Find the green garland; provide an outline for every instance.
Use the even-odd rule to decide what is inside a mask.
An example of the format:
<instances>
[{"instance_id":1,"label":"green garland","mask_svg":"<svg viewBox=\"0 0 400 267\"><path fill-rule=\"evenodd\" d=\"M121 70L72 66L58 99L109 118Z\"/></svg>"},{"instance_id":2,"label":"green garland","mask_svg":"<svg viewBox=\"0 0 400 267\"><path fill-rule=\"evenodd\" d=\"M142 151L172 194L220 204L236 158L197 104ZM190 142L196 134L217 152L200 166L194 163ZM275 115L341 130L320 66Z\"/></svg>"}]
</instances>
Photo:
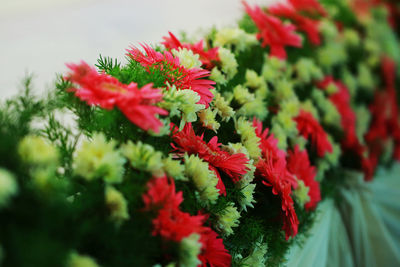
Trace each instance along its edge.
<instances>
[{"instance_id":1,"label":"green garland","mask_svg":"<svg viewBox=\"0 0 400 267\"><path fill-rule=\"evenodd\" d=\"M37 98L32 93L30 76L24 82L24 91L18 96L3 103L0 108L0 261L5 266L193 266L210 264L217 266L278 266L285 262L285 254L290 246L305 239L316 215L315 207L306 206L328 197L336 198L338 190L346 182L344 173L349 169L364 171L367 179L373 176L373 164L390 165L399 155L400 137L396 136L398 120L397 103L393 104L394 119L378 117L383 111L374 112L374 105L391 88L399 88L399 75L393 73L395 81L390 85L390 71L381 64L400 64L400 51L396 34L388 24L386 9L379 5L371 7L369 15L359 20L346 1L326 0L321 2L328 14L311 14L310 18L318 25L319 45L313 44L307 34L302 35L302 48L286 46L287 60L273 56L273 44L261 45L266 37L255 38L261 31L253 8L246 6L248 13L239 22L237 28L211 29L204 37L203 43L193 43L184 38L179 41L172 34L164 39L164 45L144 50L129 49L125 63L100 55L95 71L84 63L69 66L70 74L59 76L54 89L45 97ZM156 199L159 195L150 193L164 177L166 182L163 188L174 188L169 198L177 200L182 192L183 201L171 211L194 221L201 218L202 227L175 239L156 229L155 219L170 204ZM313 183L318 185L318 192L289 169L290 179L281 172L276 183L264 171L273 153L284 153L285 169L296 149L305 153ZM304 136L299 128L302 111L308 114L323 128L316 144ZM355 113L356 119L351 137L357 138L359 147L346 146L343 140L350 136L344 116ZM219 235L213 239L221 254L213 255L208 249L203 237L211 232ZM344 109L333 99L344 85L350 97ZM371 133L383 125L393 132L371 139ZM273 15L286 25L299 23L297 19ZM163 61L146 62L150 53L164 56ZM326 151L320 153L318 145L326 133ZM297 225L292 219L282 208L294 209ZM256 121L262 129L269 129L268 136L257 133ZM220 159L221 155L237 160L235 164ZM194 90L196 81L206 82L198 91ZM290 194L279 191L292 180L287 188ZM187 87L187 77L192 77L192 88ZM215 259L229 256L229 260L222 263ZM273 9L261 10L272 17ZM183 144L185 137L195 148ZM219 146L211 141L214 136L218 137ZM97 93L87 97L83 90ZM134 111L132 102L141 107ZM226 195L222 191L219 183L223 183ZM268 150L264 142L274 146ZM293 204L283 204L289 198ZM206 93L212 94L208 101ZM190 135L189 127L196 137Z\"/></svg>"}]
</instances>

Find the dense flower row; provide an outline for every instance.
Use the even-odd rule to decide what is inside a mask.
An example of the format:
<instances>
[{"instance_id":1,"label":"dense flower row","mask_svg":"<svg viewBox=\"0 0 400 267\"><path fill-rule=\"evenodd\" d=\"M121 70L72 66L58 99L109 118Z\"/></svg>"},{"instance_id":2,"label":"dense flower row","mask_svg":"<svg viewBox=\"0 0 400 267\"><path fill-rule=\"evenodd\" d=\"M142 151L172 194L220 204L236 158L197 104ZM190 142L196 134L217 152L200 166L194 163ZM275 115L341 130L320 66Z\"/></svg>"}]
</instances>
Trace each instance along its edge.
<instances>
[{"instance_id":1,"label":"dense flower row","mask_svg":"<svg viewBox=\"0 0 400 267\"><path fill-rule=\"evenodd\" d=\"M366 180L371 180L378 163L400 160L400 126L396 87L396 66L400 61L375 38L389 23L395 27L397 7L383 1L356 1L349 6L341 0L336 3L313 0L291 0L264 8L243 2L246 15L236 28L215 29L198 42L177 38L171 31L158 48L145 44L127 49L128 68L116 66L93 68L86 63L68 64L69 72L63 79L66 91L83 101L71 109L80 117L93 111L107 119L107 112L120 111L129 122L127 127L123 121L116 127L119 135L110 135L110 128L79 127L91 137L71 152L70 175L85 185L101 180L104 185L104 199L111 221L119 227L139 216L149 218L152 230L149 234L160 239L163 255L157 255L157 260L169 266L264 266L267 260L267 237L259 236L243 249L236 250L231 238L240 227L242 219L279 202L278 212L274 218L260 217L265 225L279 223L283 242L288 242L299 233L303 223L297 213L311 214L323 197L321 189L325 175L336 168L349 168L364 172ZM67 188L51 181L52 177L60 174L61 163L57 150L42 137L27 136L19 143L18 154L28 167L35 185L45 191L51 188ZM0 167L0 207L7 205L19 191L12 173ZM133 211L131 197L123 191L136 176L146 180L142 187L135 184L135 190L140 193L140 204L136 203ZM93 259L70 251L68 258L70 266L98 266ZM340 20L340 10L352 11L360 17L351 23ZM68 198L71 203L86 191L82 189ZM261 51L255 57L241 61L255 51ZM398 45L392 31L387 29L386 33ZM349 53L355 53L355 59L349 58ZM79 113L89 107L88 113ZM373 73L380 69L381 75Z\"/></svg>"}]
</instances>

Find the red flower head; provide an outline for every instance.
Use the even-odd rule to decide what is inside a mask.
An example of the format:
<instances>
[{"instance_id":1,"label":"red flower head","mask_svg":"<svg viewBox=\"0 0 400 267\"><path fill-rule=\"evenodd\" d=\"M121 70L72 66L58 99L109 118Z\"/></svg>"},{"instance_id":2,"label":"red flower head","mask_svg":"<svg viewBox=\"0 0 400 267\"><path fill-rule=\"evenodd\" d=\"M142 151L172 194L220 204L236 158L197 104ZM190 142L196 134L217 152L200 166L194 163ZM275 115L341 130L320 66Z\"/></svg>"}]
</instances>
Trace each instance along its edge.
<instances>
[{"instance_id":1,"label":"red flower head","mask_svg":"<svg viewBox=\"0 0 400 267\"><path fill-rule=\"evenodd\" d=\"M317 0L289 0L289 2L295 9L299 11L303 11L310 14L311 15L318 14L322 16L326 16L328 15L326 11L320 4Z\"/></svg>"},{"instance_id":2,"label":"red flower head","mask_svg":"<svg viewBox=\"0 0 400 267\"><path fill-rule=\"evenodd\" d=\"M268 11L272 14L279 17L284 17L294 21L300 31L302 31L306 33L311 43L315 45L320 45L321 41L318 28L319 24L319 21L308 18L300 14L300 10L296 10L294 6L286 4L278 3L268 8Z\"/></svg>"},{"instance_id":3,"label":"red flower head","mask_svg":"<svg viewBox=\"0 0 400 267\"><path fill-rule=\"evenodd\" d=\"M197 136L194 131L191 123L187 123L180 133L175 126L173 140L177 144L170 144L180 154L188 153L190 155L195 154L200 158L209 163L211 169L215 171L220 181L216 188L220 189L220 194L226 194L225 187L223 184L217 169L225 173L235 182L239 181L244 174L249 170L246 166L248 162L246 155L242 153L230 154L220 148L221 143L218 143L218 139L215 135L207 144L203 139L203 135Z\"/></svg>"},{"instance_id":4,"label":"red flower head","mask_svg":"<svg viewBox=\"0 0 400 267\"><path fill-rule=\"evenodd\" d=\"M314 118L312 114L301 109L299 115L294 119L297 124L297 128L300 134L306 139L310 138L313 145L316 147L318 156L323 157L326 152L332 152L333 148L331 144L328 139L328 135L327 134L316 119Z\"/></svg>"},{"instance_id":5,"label":"red flower head","mask_svg":"<svg viewBox=\"0 0 400 267\"><path fill-rule=\"evenodd\" d=\"M184 43L182 44L170 31L169 33L169 37L163 37L164 41L163 44L166 48L170 50L174 49L178 50L180 48L185 48L192 51L193 53L198 54L202 63L203 67L209 70L210 70L215 66L215 62L221 61L219 60L218 51L218 47L213 48L208 50L204 50L203 40L201 40L197 43L196 44Z\"/></svg>"},{"instance_id":6,"label":"red flower head","mask_svg":"<svg viewBox=\"0 0 400 267\"><path fill-rule=\"evenodd\" d=\"M287 170L286 165L286 161L281 158L274 162L273 163L272 157L267 157L264 159L260 159L257 164L257 173L261 175L265 179L261 182L267 186L271 186L273 194L277 195L281 198L282 204L283 229L285 233L286 240L288 240L291 235L293 237L297 234L299 222L293 205L293 200L291 196L292 191L291 190L292 186L296 187L297 185L295 179Z\"/></svg>"},{"instance_id":7,"label":"red flower head","mask_svg":"<svg viewBox=\"0 0 400 267\"><path fill-rule=\"evenodd\" d=\"M258 39L262 39L262 47L270 46L270 51L271 55L285 60L287 56L284 47L287 46L302 47L302 42L301 37L295 33L296 26L289 24L285 24L278 18L271 15L265 13L259 6L256 6L252 9L244 0L243 2L244 6L247 13L252 19L256 25L259 30L257 37Z\"/></svg>"},{"instance_id":8,"label":"red flower head","mask_svg":"<svg viewBox=\"0 0 400 267\"><path fill-rule=\"evenodd\" d=\"M200 97L198 104L203 104L207 107L213 98L213 94L210 91L215 83L213 80L201 79L210 76L210 71L197 68L192 68L188 69L181 65L178 57L174 57L171 52L165 51L162 53L156 51L147 45L141 45L145 51L145 54L141 52L138 48L134 47L127 51L129 56L134 60L138 62L149 71L152 69L160 69L165 76L165 84L174 85L180 90L189 89L198 93Z\"/></svg>"},{"instance_id":9,"label":"red flower head","mask_svg":"<svg viewBox=\"0 0 400 267\"><path fill-rule=\"evenodd\" d=\"M142 197L145 204L145 210L158 210L158 215L153 221L153 235L159 235L165 239L178 242L193 233L200 233L205 229L202 225L205 219L204 215L191 216L190 214L183 212L179 210L179 204L183 201L182 192L175 193L175 188L174 181L165 176L161 178L154 178L147 183L148 190Z\"/></svg>"},{"instance_id":10,"label":"red flower head","mask_svg":"<svg viewBox=\"0 0 400 267\"><path fill-rule=\"evenodd\" d=\"M222 238L218 238L218 234L211 229L212 228L207 227L201 234L200 242L202 243L202 251L198 258L202 262L201 267L227 267L231 266L231 256L228 252L224 246Z\"/></svg>"},{"instance_id":11,"label":"red flower head","mask_svg":"<svg viewBox=\"0 0 400 267\"><path fill-rule=\"evenodd\" d=\"M253 123L253 127L255 127L255 131L257 136L261 139L260 142L259 146L262 152L262 154L264 158L271 157L274 162L280 159L281 159L285 160L286 154L285 150L280 150L277 145L278 144L278 140L276 139L272 133L268 136L269 130L267 127L263 132L262 126L262 122L261 121L254 118Z\"/></svg>"},{"instance_id":12,"label":"red flower head","mask_svg":"<svg viewBox=\"0 0 400 267\"><path fill-rule=\"evenodd\" d=\"M314 166L311 166L308 155L306 150L300 151L299 147L296 145L294 150L289 152L287 166L288 170L293 174L299 179L303 181L304 183L309 189L308 195L311 199L305 205L306 210L313 210L321 199L319 183L315 179L316 174L316 170Z\"/></svg>"},{"instance_id":13,"label":"red flower head","mask_svg":"<svg viewBox=\"0 0 400 267\"><path fill-rule=\"evenodd\" d=\"M115 78L109 75L103 73L99 74L95 68L91 67L86 63L82 61L79 65L75 64L67 64L67 66L72 72L65 78L73 83L79 85L79 88L75 87L69 89L73 91L77 97L91 105L97 105L106 109L111 109L117 106L124 114L127 118L139 127L145 130L151 130L158 132L163 123L155 116L158 114L167 116L168 112L153 105L162 100L162 93L157 89L152 88L152 84L148 84L139 89L136 83L131 83L127 85L121 83Z\"/></svg>"}]
</instances>

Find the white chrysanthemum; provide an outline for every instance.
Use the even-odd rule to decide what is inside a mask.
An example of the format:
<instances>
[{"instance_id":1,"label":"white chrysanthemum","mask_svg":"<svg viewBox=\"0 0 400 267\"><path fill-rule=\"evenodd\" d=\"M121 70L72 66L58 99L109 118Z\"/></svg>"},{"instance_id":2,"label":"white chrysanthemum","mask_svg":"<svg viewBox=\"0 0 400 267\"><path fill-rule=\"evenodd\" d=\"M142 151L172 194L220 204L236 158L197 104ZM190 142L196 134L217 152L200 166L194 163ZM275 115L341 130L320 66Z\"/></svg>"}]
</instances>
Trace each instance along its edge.
<instances>
[{"instance_id":1,"label":"white chrysanthemum","mask_svg":"<svg viewBox=\"0 0 400 267\"><path fill-rule=\"evenodd\" d=\"M244 104L237 112L238 115L243 115L251 118L252 117L256 117L256 118L261 120L265 119L268 114L268 109L266 108L266 104L264 100L262 98L256 97L254 101L251 101Z\"/></svg>"},{"instance_id":2,"label":"white chrysanthemum","mask_svg":"<svg viewBox=\"0 0 400 267\"><path fill-rule=\"evenodd\" d=\"M282 79L284 80L279 80L276 84L275 90L274 94L278 101L281 101L297 97L293 89L293 85L292 82L286 79Z\"/></svg>"},{"instance_id":3,"label":"white chrysanthemum","mask_svg":"<svg viewBox=\"0 0 400 267\"><path fill-rule=\"evenodd\" d=\"M116 143L115 141L108 142L103 134L98 133L94 135L92 140L85 140L80 148L77 150L76 155L73 160L73 165L75 174L79 175L89 181L98 178L103 178L106 183L120 183L123 178L124 169L123 166L126 161L119 151L115 149Z\"/></svg>"},{"instance_id":4,"label":"white chrysanthemum","mask_svg":"<svg viewBox=\"0 0 400 267\"><path fill-rule=\"evenodd\" d=\"M213 130L215 132L219 129L220 125L218 121L216 119L216 115L218 111L217 109L211 110L211 108L207 108L200 111L198 115L202 123L203 127Z\"/></svg>"},{"instance_id":5,"label":"white chrysanthemum","mask_svg":"<svg viewBox=\"0 0 400 267\"><path fill-rule=\"evenodd\" d=\"M255 129L252 125L252 123L245 118L241 117L235 121L235 128L237 132L241 137L241 141L247 150L249 154L251 159L257 160L261 155L261 151L259 147L260 139L255 133Z\"/></svg>"},{"instance_id":6,"label":"white chrysanthemum","mask_svg":"<svg viewBox=\"0 0 400 267\"><path fill-rule=\"evenodd\" d=\"M296 71L298 75L298 77L301 82L308 83L312 81L313 80L319 80L323 78L323 74L322 71L315 63L312 59L304 58L300 58L302 59L298 60L295 66Z\"/></svg>"},{"instance_id":7,"label":"white chrysanthemum","mask_svg":"<svg viewBox=\"0 0 400 267\"><path fill-rule=\"evenodd\" d=\"M110 213L111 220L112 220L118 225L122 223L124 221L129 219L128 206L127 202L122 193L117 190L113 187L111 186L107 186L105 192L105 201L108 209Z\"/></svg>"},{"instance_id":8,"label":"white chrysanthemum","mask_svg":"<svg viewBox=\"0 0 400 267\"><path fill-rule=\"evenodd\" d=\"M58 164L59 155L57 148L48 142L42 137L32 135L28 135L23 138L19 144L18 148L18 152L22 160L29 164L36 165L51 165L53 166Z\"/></svg>"},{"instance_id":9,"label":"white chrysanthemum","mask_svg":"<svg viewBox=\"0 0 400 267\"><path fill-rule=\"evenodd\" d=\"M6 170L2 168L0 168L0 208L6 205L7 205L10 200L10 198L17 194L18 192L18 185L15 178L13 174Z\"/></svg>"},{"instance_id":10,"label":"white chrysanthemum","mask_svg":"<svg viewBox=\"0 0 400 267\"><path fill-rule=\"evenodd\" d=\"M201 252L202 245L199 241L200 239L200 235L196 233L193 233L187 237L183 238L180 243L179 248L179 266L184 267L195 267L202 263L201 262L198 258L198 256Z\"/></svg>"},{"instance_id":11,"label":"white chrysanthemum","mask_svg":"<svg viewBox=\"0 0 400 267\"><path fill-rule=\"evenodd\" d=\"M81 255L75 252L72 252L69 257L68 261L66 265L68 267L99 267L99 266L93 258L85 255Z\"/></svg>"},{"instance_id":12,"label":"white chrysanthemum","mask_svg":"<svg viewBox=\"0 0 400 267\"><path fill-rule=\"evenodd\" d=\"M174 49L173 48L172 52L174 56L179 58L181 66L182 64L186 69L194 68L200 68L202 64L200 60L199 59L199 55L192 52L192 50L189 50L185 48L179 48L178 50Z\"/></svg>"},{"instance_id":13,"label":"white chrysanthemum","mask_svg":"<svg viewBox=\"0 0 400 267\"><path fill-rule=\"evenodd\" d=\"M218 199L219 193L219 189L216 188L219 180L215 173L209 169L208 163L203 161L198 157L194 155L188 156L186 154L184 159L185 165L185 172L186 176L190 177L195 185L200 195L200 199L205 205L212 204Z\"/></svg>"},{"instance_id":14,"label":"white chrysanthemum","mask_svg":"<svg viewBox=\"0 0 400 267\"><path fill-rule=\"evenodd\" d=\"M227 207L223 210L217 214L218 219L217 226L216 224L217 229L225 235L228 236L234 233L232 227L236 227L240 224L239 223L240 214L237 209L234 205L233 203L229 203Z\"/></svg>"},{"instance_id":15,"label":"white chrysanthemum","mask_svg":"<svg viewBox=\"0 0 400 267\"><path fill-rule=\"evenodd\" d=\"M219 67L214 67L211 71L210 75L210 79L214 81L218 84L220 84L225 85L228 81L224 74L217 68Z\"/></svg>"},{"instance_id":16,"label":"white chrysanthemum","mask_svg":"<svg viewBox=\"0 0 400 267\"><path fill-rule=\"evenodd\" d=\"M152 146L148 144L143 144L140 140L135 144L129 140L126 144L122 145L121 150L124 156L128 158L133 168L140 170L144 170L150 172L156 176L160 176L164 173L163 168L163 162L162 160L163 156L161 152L155 150Z\"/></svg>"}]
</instances>

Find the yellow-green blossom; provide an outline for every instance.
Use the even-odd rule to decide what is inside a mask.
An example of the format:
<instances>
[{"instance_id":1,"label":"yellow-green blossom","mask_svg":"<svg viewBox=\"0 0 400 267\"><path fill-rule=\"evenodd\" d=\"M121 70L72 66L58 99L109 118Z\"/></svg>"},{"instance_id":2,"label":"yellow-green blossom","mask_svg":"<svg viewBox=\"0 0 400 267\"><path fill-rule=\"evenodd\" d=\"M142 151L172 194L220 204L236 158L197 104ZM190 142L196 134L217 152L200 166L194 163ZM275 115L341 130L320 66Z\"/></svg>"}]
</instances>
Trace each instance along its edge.
<instances>
[{"instance_id":1,"label":"yellow-green blossom","mask_svg":"<svg viewBox=\"0 0 400 267\"><path fill-rule=\"evenodd\" d=\"M322 79L323 75L322 71L315 63L312 59L306 58L300 58L302 59L298 60L295 66L295 69L297 73L298 77L299 80L304 83L309 83L313 80L318 80Z\"/></svg>"},{"instance_id":2,"label":"yellow-green blossom","mask_svg":"<svg viewBox=\"0 0 400 267\"><path fill-rule=\"evenodd\" d=\"M107 141L104 135L100 133L96 133L93 137L91 141L85 140L77 151L73 161L74 173L81 176L88 181L98 178L102 178L109 183L117 183L122 182L124 170L123 166L125 162L125 160L119 151L115 149L116 145L116 141Z\"/></svg>"},{"instance_id":3,"label":"yellow-green blossom","mask_svg":"<svg viewBox=\"0 0 400 267\"><path fill-rule=\"evenodd\" d=\"M375 87L375 80L370 69L364 64L360 63L358 66L358 74L357 79L358 83L361 87L369 90L373 90Z\"/></svg>"},{"instance_id":4,"label":"yellow-green blossom","mask_svg":"<svg viewBox=\"0 0 400 267\"><path fill-rule=\"evenodd\" d=\"M213 130L215 132L219 129L220 125L216 119L216 115L218 111L217 109L214 109L212 112L211 108L201 110L198 114L199 118L202 123L203 127Z\"/></svg>"},{"instance_id":5,"label":"yellow-green blossom","mask_svg":"<svg viewBox=\"0 0 400 267\"><path fill-rule=\"evenodd\" d=\"M240 214L237 209L231 201L226 208L217 214L218 219L217 223L216 228L225 235L228 236L234 233L232 227L236 227L240 224L239 223Z\"/></svg>"},{"instance_id":6,"label":"yellow-green blossom","mask_svg":"<svg viewBox=\"0 0 400 267\"><path fill-rule=\"evenodd\" d=\"M221 62L221 70L226 74L227 80L229 80L233 78L236 74L238 70L238 64L235 58L235 55L229 50L225 48L219 47L218 52L219 58Z\"/></svg>"},{"instance_id":7,"label":"yellow-green blossom","mask_svg":"<svg viewBox=\"0 0 400 267\"><path fill-rule=\"evenodd\" d=\"M58 164L59 156L57 148L51 144L46 140L42 137L32 135L28 135L23 138L19 144L18 148L18 152L22 160L27 163L38 166L39 165L53 165L53 166Z\"/></svg>"},{"instance_id":8,"label":"yellow-green blossom","mask_svg":"<svg viewBox=\"0 0 400 267\"><path fill-rule=\"evenodd\" d=\"M265 101L258 97L256 97L255 100L245 103L237 112L238 115L243 115L251 118L255 117L261 120L265 119L268 114L268 109L267 109Z\"/></svg>"},{"instance_id":9,"label":"yellow-green blossom","mask_svg":"<svg viewBox=\"0 0 400 267\"><path fill-rule=\"evenodd\" d=\"M262 67L262 72L261 70L262 75L266 81L270 81L272 82L276 80L284 75L284 71L286 67L286 62L275 57L271 57L267 54L265 54L264 59L264 63Z\"/></svg>"},{"instance_id":10,"label":"yellow-green blossom","mask_svg":"<svg viewBox=\"0 0 400 267\"><path fill-rule=\"evenodd\" d=\"M272 123L278 123L281 127L284 132L285 132L286 136L293 136L297 135L298 131L297 130L297 125L292 116L288 113L281 111L273 118Z\"/></svg>"},{"instance_id":11,"label":"yellow-green blossom","mask_svg":"<svg viewBox=\"0 0 400 267\"><path fill-rule=\"evenodd\" d=\"M163 174L163 162L162 160L163 156L161 152L155 150L152 146L148 144L143 144L140 140L136 145L129 140L126 144L122 145L121 150L124 156L128 158L133 168L150 172L155 176L159 176Z\"/></svg>"},{"instance_id":12,"label":"yellow-green blossom","mask_svg":"<svg viewBox=\"0 0 400 267\"><path fill-rule=\"evenodd\" d=\"M324 67L329 69L335 66L346 62L348 58L346 57L348 56L344 47L342 43L336 42L331 42L322 47L318 50L317 51L317 57L319 64Z\"/></svg>"},{"instance_id":13,"label":"yellow-green blossom","mask_svg":"<svg viewBox=\"0 0 400 267\"><path fill-rule=\"evenodd\" d=\"M99 266L93 258L85 255L81 255L75 252L72 252L70 255L66 265L68 267L99 267Z\"/></svg>"},{"instance_id":14,"label":"yellow-green blossom","mask_svg":"<svg viewBox=\"0 0 400 267\"><path fill-rule=\"evenodd\" d=\"M253 34L249 34L239 28L224 28L216 32L214 42L215 46L220 46L218 47L226 46L230 47L233 44L238 51L242 51L246 49L246 48L250 46L258 43L256 36Z\"/></svg>"},{"instance_id":15,"label":"yellow-green blossom","mask_svg":"<svg viewBox=\"0 0 400 267\"><path fill-rule=\"evenodd\" d=\"M282 127L280 124L273 124L271 131L274 135L274 137L278 140L278 144L277 145L279 149L286 150L287 148L287 140L288 136L286 132Z\"/></svg>"},{"instance_id":16,"label":"yellow-green blossom","mask_svg":"<svg viewBox=\"0 0 400 267\"><path fill-rule=\"evenodd\" d=\"M353 76L349 70L345 69L342 74L342 80L348 89L351 96L353 97L355 96L358 85L357 80L355 76Z\"/></svg>"},{"instance_id":17,"label":"yellow-green blossom","mask_svg":"<svg viewBox=\"0 0 400 267\"><path fill-rule=\"evenodd\" d=\"M107 186L105 190L105 199L106 205L110 213L111 220L112 220L118 225L122 223L124 221L129 219L128 206L128 204L122 193L117 190L113 187L111 186Z\"/></svg>"},{"instance_id":18,"label":"yellow-green blossom","mask_svg":"<svg viewBox=\"0 0 400 267\"><path fill-rule=\"evenodd\" d=\"M7 169L0 168L0 208L7 205L12 197L16 195L18 192L18 185L15 178L13 174L6 170Z\"/></svg>"},{"instance_id":19,"label":"yellow-green blossom","mask_svg":"<svg viewBox=\"0 0 400 267\"><path fill-rule=\"evenodd\" d=\"M179 48L178 50L174 49L173 48L172 52L174 56L179 58L180 62L180 64L186 68L190 69L191 68L200 68L202 64L200 60L199 59L199 55L192 52L192 50L189 50L185 48Z\"/></svg>"},{"instance_id":20,"label":"yellow-green blossom","mask_svg":"<svg viewBox=\"0 0 400 267\"><path fill-rule=\"evenodd\" d=\"M227 83L228 81L224 74L217 68L219 67L214 67L211 71L210 75L210 79L214 81L218 84L223 84L223 85Z\"/></svg>"},{"instance_id":21,"label":"yellow-green blossom","mask_svg":"<svg viewBox=\"0 0 400 267\"><path fill-rule=\"evenodd\" d=\"M179 266L184 267L195 267L202 263L201 262L198 258L198 255L201 253L202 245L199 240L200 240L200 235L196 233L194 233L190 235L189 236L182 239L179 245Z\"/></svg>"},{"instance_id":22,"label":"yellow-green blossom","mask_svg":"<svg viewBox=\"0 0 400 267\"><path fill-rule=\"evenodd\" d=\"M248 69L247 68L245 75L246 83L243 85L253 90L260 91L260 96L264 98L267 96L268 90L267 85L263 77L258 75L254 70Z\"/></svg>"},{"instance_id":23,"label":"yellow-green blossom","mask_svg":"<svg viewBox=\"0 0 400 267\"><path fill-rule=\"evenodd\" d=\"M338 35L338 31L336 25L331 21L325 19L320 22L319 29L325 39L330 40L334 40Z\"/></svg>"},{"instance_id":24,"label":"yellow-green blossom","mask_svg":"<svg viewBox=\"0 0 400 267\"><path fill-rule=\"evenodd\" d=\"M181 116L182 118L180 128L183 127L186 122L193 122L197 120L196 112L197 112L205 108L205 106L201 104L196 104L199 102L200 98L199 94L194 91L190 90L177 90L175 86L168 87L168 90L164 90L163 94L164 96L164 100L160 106L170 111L170 117L175 116Z\"/></svg>"},{"instance_id":25,"label":"yellow-green blossom","mask_svg":"<svg viewBox=\"0 0 400 267\"><path fill-rule=\"evenodd\" d=\"M364 136L367 132L369 128L371 118L371 114L367 107L363 106L356 106L355 110L356 118L357 118L356 123L356 130L357 136L359 140L364 140Z\"/></svg>"},{"instance_id":26,"label":"yellow-green blossom","mask_svg":"<svg viewBox=\"0 0 400 267\"><path fill-rule=\"evenodd\" d=\"M292 137L291 139L294 145L298 145L300 150L302 150L306 149L306 145L308 141L308 140L303 137L304 136L298 135L300 136Z\"/></svg>"},{"instance_id":27,"label":"yellow-green blossom","mask_svg":"<svg viewBox=\"0 0 400 267\"><path fill-rule=\"evenodd\" d=\"M294 117L295 117L299 114L300 108L300 104L297 98L290 98L292 99L284 100L284 101L280 103L281 112L283 112L289 116Z\"/></svg>"},{"instance_id":28,"label":"yellow-green blossom","mask_svg":"<svg viewBox=\"0 0 400 267\"><path fill-rule=\"evenodd\" d=\"M310 189L305 185L303 181L298 179L297 182L298 185L296 189L294 190L294 194L300 206L303 206L310 201L310 198L308 194Z\"/></svg>"},{"instance_id":29,"label":"yellow-green blossom","mask_svg":"<svg viewBox=\"0 0 400 267\"><path fill-rule=\"evenodd\" d=\"M351 47L355 47L359 46L360 42L360 37L357 31L353 29L345 29L343 33L344 41L346 46Z\"/></svg>"},{"instance_id":30,"label":"yellow-green blossom","mask_svg":"<svg viewBox=\"0 0 400 267\"><path fill-rule=\"evenodd\" d=\"M274 94L278 102L279 101L283 101L283 100L297 97L293 89L293 84L289 80L283 79L284 80L279 80L276 84L275 90Z\"/></svg>"},{"instance_id":31,"label":"yellow-green blossom","mask_svg":"<svg viewBox=\"0 0 400 267\"><path fill-rule=\"evenodd\" d=\"M251 159L258 160L258 159L261 155L261 151L259 147L260 139L255 133L255 129L250 121L248 121L245 117L241 117L235 121L235 128L237 132L241 137L241 141L248 152Z\"/></svg>"},{"instance_id":32,"label":"yellow-green blossom","mask_svg":"<svg viewBox=\"0 0 400 267\"><path fill-rule=\"evenodd\" d=\"M305 111L310 112L313 116L314 117L319 121L319 115L318 111L314 105L311 101L312 100L308 99L307 100L301 103L300 104L300 109L303 109Z\"/></svg>"},{"instance_id":33,"label":"yellow-green blossom","mask_svg":"<svg viewBox=\"0 0 400 267\"><path fill-rule=\"evenodd\" d=\"M185 165L185 172L186 176L190 177L197 189L200 195L200 199L204 205L213 204L217 199L219 195L219 189L215 188L218 183L218 178L213 171L210 170L208 163L203 161L198 157L194 155L187 156L186 154L184 159Z\"/></svg>"},{"instance_id":34,"label":"yellow-green blossom","mask_svg":"<svg viewBox=\"0 0 400 267\"><path fill-rule=\"evenodd\" d=\"M176 180L187 180L187 179L184 175L184 164L183 166L180 162L180 160L173 160L170 154L169 157L163 159L163 167L168 176L173 178Z\"/></svg>"},{"instance_id":35,"label":"yellow-green blossom","mask_svg":"<svg viewBox=\"0 0 400 267\"><path fill-rule=\"evenodd\" d=\"M268 247L267 243L259 242L257 242L249 256L245 258L241 261L241 266L244 267L265 267L266 265L266 256Z\"/></svg>"},{"instance_id":36,"label":"yellow-green blossom","mask_svg":"<svg viewBox=\"0 0 400 267\"><path fill-rule=\"evenodd\" d=\"M223 121L227 121L232 117L233 117L235 113L233 109L229 106L229 102L226 101L225 98L218 93L216 93L215 96L214 100L214 104L217 110L218 110L218 114L221 116Z\"/></svg>"}]
</instances>

